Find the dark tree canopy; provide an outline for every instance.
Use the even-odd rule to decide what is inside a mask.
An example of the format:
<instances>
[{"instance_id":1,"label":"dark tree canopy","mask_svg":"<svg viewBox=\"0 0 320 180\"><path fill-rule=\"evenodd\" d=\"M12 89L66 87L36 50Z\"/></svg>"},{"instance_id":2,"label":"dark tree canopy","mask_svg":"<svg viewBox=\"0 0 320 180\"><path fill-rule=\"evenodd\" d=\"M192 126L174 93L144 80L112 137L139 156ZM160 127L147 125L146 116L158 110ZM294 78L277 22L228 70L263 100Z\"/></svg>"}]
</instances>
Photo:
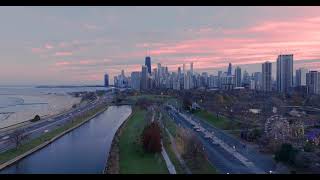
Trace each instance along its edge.
<instances>
[{"instance_id":1,"label":"dark tree canopy","mask_svg":"<svg viewBox=\"0 0 320 180\"><path fill-rule=\"evenodd\" d=\"M152 122L152 123L146 126L143 131L142 136L142 141L143 147L146 152L154 153L158 153L161 152L162 145L161 144L161 137L160 128L157 122Z\"/></svg>"}]
</instances>

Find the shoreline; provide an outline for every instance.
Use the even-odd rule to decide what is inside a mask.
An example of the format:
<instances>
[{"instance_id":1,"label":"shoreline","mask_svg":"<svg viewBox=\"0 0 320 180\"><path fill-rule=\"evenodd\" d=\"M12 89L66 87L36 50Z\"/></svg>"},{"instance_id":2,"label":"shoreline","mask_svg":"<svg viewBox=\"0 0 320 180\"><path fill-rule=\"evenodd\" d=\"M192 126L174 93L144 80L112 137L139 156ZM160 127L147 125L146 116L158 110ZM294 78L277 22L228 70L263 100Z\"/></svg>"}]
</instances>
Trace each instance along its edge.
<instances>
[{"instance_id":1,"label":"shoreline","mask_svg":"<svg viewBox=\"0 0 320 180\"><path fill-rule=\"evenodd\" d=\"M111 146L108 155L108 157L105 163L105 166L102 173L105 174L119 174L120 167L119 166L119 139L122 133L126 126L129 119L131 119L131 118L135 112L134 107L132 108L132 112L127 118L121 125L117 130L112 140Z\"/></svg>"},{"instance_id":2,"label":"shoreline","mask_svg":"<svg viewBox=\"0 0 320 180\"><path fill-rule=\"evenodd\" d=\"M8 161L1 164L0 165L0 171L7 167L8 167L21 160L26 157L43 148L62 137L68 133L79 127L88 122L97 116L101 114L109 108L109 106L105 106L104 108L96 113L89 117L85 120L74 126L62 132L48 140L35 147L20 155Z\"/></svg>"}]
</instances>

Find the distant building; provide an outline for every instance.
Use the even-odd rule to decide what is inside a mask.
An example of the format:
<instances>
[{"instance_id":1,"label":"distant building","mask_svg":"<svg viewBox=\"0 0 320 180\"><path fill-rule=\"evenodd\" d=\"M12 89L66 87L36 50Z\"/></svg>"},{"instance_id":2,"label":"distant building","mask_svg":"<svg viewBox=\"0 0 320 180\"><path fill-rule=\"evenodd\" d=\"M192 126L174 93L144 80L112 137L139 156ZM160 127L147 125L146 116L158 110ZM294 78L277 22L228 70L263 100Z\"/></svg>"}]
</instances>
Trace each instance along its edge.
<instances>
[{"instance_id":1,"label":"distant building","mask_svg":"<svg viewBox=\"0 0 320 180\"><path fill-rule=\"evenodd\" d=\"M272 63L267 61L268 62L263 63L262 66L262 91L267 92L271 91L272 89Z\"/></svg>"},{"instance_id":2,"label":"distant building","mask_svg":"<svg viewBox=\"0 0 320 180\"><path fill-rule=\"evenodd\" d=\"M148 87L148 73L147 68L146 66L142 66L141 76L141 80L140 84L141 86L141 90L146 90Z\"/></svg>"},{"instance_id":3,"label":"distant building","mask_svg":"<svg viewBox=\"0 0 320 180\"><path fill-rule=\"evenodd\" d=\"M106 74L104 76L104 86L107 87L109 86L109 76L110 75Z\"/></svg>"},{"instance_id":4,"label":"distant building","mask_svg":"<svg viewBox=\"0 0 320 180\"><path fill-rule=\"evenodd\" d=\"M193 73L193 62L190 63L190 69L192 75Z\"/></svg>"},{"instance_id":5,"label":"distant building","mask_svg":"<svg viewBox=\"0 0 320 180\"><path fill-rule=\"evenodd\" d=\"M320 94L320 72L316 71L309 71L311 72L307 73L306 77L307 89L308 94Z\"/></svg>"},{"instance_id":6,"label":"distant building","mask_svg":"<svg viewBox=\"0 0 320 180\"><path fill-rule=\"evenodd\" d=\"M258 91L262 90L262 73L260 72L257 72L253 73L253 78L255 85L255 90L259 90Z\"/></svg>"},{"instance_id":7,"label":"distant building","mask_svg":"<svg viewBox=\"0 0 320 180\"><path fill-rule=\"evenodd\" d=\"M227 74L228 75L230 75L228 76L232 75L232 65L233 64L229 63Z\"/></svg>"},{"instance_id":8,"label":"distant building","mask_svg":"<svg viewBox=\"0 0 320 180\"><path fill-rule=\"evenodd\" d=\"M300 68L296 70L296 86L306 86L306 75L308 72L309 71L305 68Z\"/></svg>"},{"instance_id":9,"label":"distant building","mask_svg":"<svg viewBox=\"0 0 320 180\"><path fill-rule=\"evenodd\" d=\"M235 76L229 75L226 74L228 73L224 73L221 77L221 89L224 90L233 90L235 86Z\"/></svg>"},{"instance_id":10,"label":"distant building","mask_svg":"<svg viewBox=\"0 0 320 180\"><path fill-rule=\"evenodd\" d=\"M151 73L151 57L147 56L145 59L145 66L147 67L147 71L150 75Z\"/></svg>"},{"instance_id":11,"label":"distant building","mask_svg":"<svg viewBox=\"0 0 320 180\"><path fill-rule=\"evenodd\" d=\"M242 81L241 83L242 78L241 73L241 68L240 67L236 67L235 72L235 82L236 80L235 86L237 87L241 87L242 85Z\"/></svg>"},{"instance_id":12,"label":"distant building","mask_svg":"<svg viewBox=\"0 0 320 180\"><path fill-rule=\"evenodd\" d=\"M251 82L251 79L248 72L245 70L244 70L242 82L242 86L245 87L246 87L250 86Z\"/></svg>"},{"instance_id":13,"label":"distant building","mask_svg":"<svg viewBox=\"0 0 320 180\"><path fill-rule=\"evenodd\" d=\"M141 74L140 72L132 72L131 75L131 88L139 91L140 90Z\"/></svg>"},{"instance_id":14,"label":"distant building","mask_svg":"<svg viewBox=\"0 0 320 180\"><path fill-rule=\"evenodd\" d=\"M293 86L293 56L292 54L289 54L285 55L279 55L277 59L277 88L278 92L289 93L289 92Z\"/></svg>"}]
</instances>

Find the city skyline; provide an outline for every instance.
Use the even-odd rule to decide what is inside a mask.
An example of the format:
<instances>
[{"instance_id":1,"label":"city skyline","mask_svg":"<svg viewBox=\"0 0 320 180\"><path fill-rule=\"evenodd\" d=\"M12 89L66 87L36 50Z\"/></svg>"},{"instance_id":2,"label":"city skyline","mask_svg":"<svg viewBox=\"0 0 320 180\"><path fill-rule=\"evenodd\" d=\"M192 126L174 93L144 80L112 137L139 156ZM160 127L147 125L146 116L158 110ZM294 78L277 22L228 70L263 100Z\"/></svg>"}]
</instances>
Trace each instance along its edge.
<instances>
[{"instance_id":1,"label":"city skyline","mask_svg":"<svg viewBox=\"0 0 320 180\"><path fill-rule=\"evenodd\" d=\"M318 25L320 21L319 7L40 7L1 7L0 16L0 21L6 24L2 29L0 46L3 50L0 54L0 77L1 85L33 85L46 84L50 85L77 84L104 84L103 76L106 72L111 78L120 73L123 68L128 77L132 71L140 71L145 57L150 56L152 60L152 70L158 62L169 67L169 71L177 71L178 66L182 67L183 63L188 64L194 61L194 72L216 74L218 70L225 70L230 61L234 67L238 66L243 70L247 70L250 74L261 70L261 63L268 61L272 62L272 76L275 77L275 62L279 54L295 54L294 73L296 69L303 67L312 70L320 70L319 50L320 44Z\"/></svg>"}]
</instances>

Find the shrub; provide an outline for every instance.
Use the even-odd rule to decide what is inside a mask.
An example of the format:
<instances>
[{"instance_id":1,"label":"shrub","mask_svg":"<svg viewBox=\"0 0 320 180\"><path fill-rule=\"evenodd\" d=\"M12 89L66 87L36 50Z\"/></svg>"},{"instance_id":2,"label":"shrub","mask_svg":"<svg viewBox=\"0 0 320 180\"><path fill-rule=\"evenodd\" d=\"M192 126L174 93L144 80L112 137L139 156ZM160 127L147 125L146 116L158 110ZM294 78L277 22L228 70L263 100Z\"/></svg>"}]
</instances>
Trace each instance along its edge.
<instances>
[{"instance_id":1,"label":"shrub","mask_svg":"<svg viewBox=\"0 0 320 180\"><path fill-rule=\"evenodd\" d=\"M161 152L162 145L161 144L161 137L160 128L157 122L152 122L152 123L146 126L143 131L142 135L142 139L143 149L147 152L153 153L157 153Z\"/></svg>"},{"instance_id":2,"label":"shrub","mask_svg":"<svg viewBox=\"0 0 320 180\"><path fill-rule=\"evenodd\" d=\"M291 164L294 164L295 156L297 155L298 151L298 150L291 146L293 145L285 143L283 145L282 143L280 150L275 153L275 160L279 162L283 162Z\"/></svg>"}]
</instances>

